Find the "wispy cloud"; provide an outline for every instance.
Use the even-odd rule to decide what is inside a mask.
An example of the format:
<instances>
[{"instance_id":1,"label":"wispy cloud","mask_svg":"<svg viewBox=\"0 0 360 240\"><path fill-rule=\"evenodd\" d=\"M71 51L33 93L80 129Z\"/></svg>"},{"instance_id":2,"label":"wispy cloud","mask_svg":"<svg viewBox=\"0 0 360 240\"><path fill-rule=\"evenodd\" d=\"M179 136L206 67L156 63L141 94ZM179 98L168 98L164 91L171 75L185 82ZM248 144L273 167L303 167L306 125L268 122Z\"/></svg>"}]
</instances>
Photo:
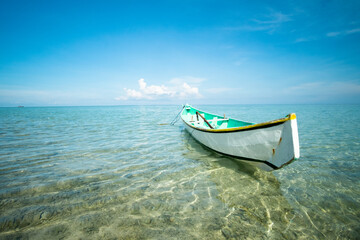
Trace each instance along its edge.
<instances>
[{"instance_id":1,"label":"wispy cloud","mask_svg":"<svg viewBox=\"0 0 360 240\"><path fill-rule=\"evenodd\" d=\"M247 58L244 58L240 59L234 62L234 65L239 66L243 65L248 59Z\"/></svg>"},{"instance_id":2,"label":"wispy cloud","mask_svg":"<svg viewBox=\"0 0 360 240\"><path fill-rule=\"evenodd\" d=\"M290 87L290 88L286 89L286 92L291 92L292 94L301 95L321 95L325 96L336 95L345 95L350 94L348 95L360 94L360 84L355 82L339 82L341 81L333 82L323 82L319 81L321 82L314 82L306 83Z\"/></svg>"},{"instance_id":3,"label":"wispy cloud","mask_svg":"<svg viewBox=\"0 0 360 240\"><path fill-rule=\"evenodd\" d=\"M240 26L230 27L225 28L226 30L239 31L265 31L271 34L273 33L284 23L292 21L291 15L287 14L283 14L282 12L272 10L270 14L263 15L260 17L251 19L249 24L245 24Z\"/></svg>"},{"instance_id":4,"label":"wispy cloud","mask_svg":"<svg viewBox=\"0 0 360 240\"><path fill-rule=\"evenodd\" d=\"M341 34L341 32L330 32L325 35L328 37L335 37Z\"/></svg>"},{"instance_id":5,"label":"wispy cloud","mask_svg":"<svg viewBox=\"0 0 360 240\"><path fill-rule=\"evenodd\" d=\"M6 103L11 105L15 104L28 105L42 105L44 106L49 105L53 105L84 104L93 104L93 102L98 102L103 100L103 95L99 91L71 91L49 90L36 90L32 89L28 90L18 89L0 89L0 102Z\"/></svg>"},{"instance_id":6,"label":"wispy cloud","mask_svg":"<svg viewBox=\"0 0 360 240\"><path fill-rule=\"evenodd\" d=\"M356 29L347 30L346 33L347 34L351 34L360 32L360 28L354 28Z\"/></svg>"},{"instance_id":7,"label":"wispy cloud","mask_svg":"<svg viewBox=\"0 0 360 240\"><path fill-rule=\"evenodd\" d=\"M199 84L206 80L205 78L201 78L189 76L185 76L181 77L172 78L169 83L176 85L182 85L184 83L188 83L195 86L199 86Z\"/></svg>"},{"instance_id":8,"label":"wispy cloud","mask_svg":"<svg viewBox=\"0 0 360 240\"><path fill-rule=\"evenodd\" d=\"M253 19L253 21L259 24L267 25L280 24L286 22L292 21L293 20L289 17L292 15L288 15L281 13L283 12L278 12L272 11L272 13L268 15L265 15L263 19Z\"/></svg>"},{"instance_id":9,"label":"wispy cloud","mask_svg":"<svg viewBox=\"0 0 360 240\"><path fill-rule=\"evenodd\" d=\"M175 78L170 81L171 86L159 85L148 85L143 78L138 80L139 88L138 90L125 88L124 87L125 95L114 98L117 100L125 100L134 99L138 100L142 99L153 100L161 98L178 98L183 99L189 97L198 98L202 97L199 91L198 87L191 86L185 81L187 80L193 83L198 84L205 79L190 77L186 77L184 78Z\"/></svg>"},{"instance_id":10,"label":"wispy cloud","mask_svg":"<svg viewBox=\"0 0 360 240\"><path fill-rule=\"evenodd\" d=\"M360 28L353 28L355 29L345 30L343 31L329 32L325 35L328 37L334 37L348 35L356 33L359 33L360 32Z\"/></svg>"},{"instance_id":11,"label":"wispy cloud","mask_svg":"<svg viewBox=\"0 0 360 240\"><path fill-rule=\"evenodd\" d=\"M295 43L307 42L314 41L318 39L317 37L304 37L300 38L297 38L295 41Z\"/></svg>"},{"instance_id":12,"label":"wispy cloud","mask_svg":"<svg viewBox=\"0 0 360 240\"><path fill-rule=\"evenodd\" d=\"M323 83L325 82L309 82L311 83L306 83L290 87L289 90L294 91L306 91L310 90L312 91L316 89L318 89L325 84Z\"/></svg>"},{"instance_id":13,"label":"wispy cloud","mask_svg":"<svg viewBox=\"0 0 360 240\"><path fill-rule=\"evenodd\" d=\"M337 31L331 32L326 33L326 37L330 37L329 38L333 37L337 37L344 36L357 33L360 32L360 28L355 28L353 29L341 31ZM321 37L311 36L309 37L304 37L298 38L293 42L296 43L306 42L318 40L324 38L323 36Z\"/></svg>"},{"instance_id":14,"label":"wispy cloud","mask_svg":"<svg viewBox=\"0 0 360 240\"><path fill-rule=\"evenodd\" d=\"M224 87L221 87L217 88L210 88L203 90L211 94L220 94L227 93L240 90L242 89L238 88L230 88Z\"/></svg>"},{"instance_id":15,"label":"wispy cloud","mask_svg":"<svg viewBox=\"0 0 360 240\"><path fill-rule=\"evenodd\" d=\"M360 83L355 81L338 81L334 82L322 81L312 82L304 83L282 89L282 90L278 93L286 98L289 97L292 101L300 103L358 103L360 100Z\"/></svg>"}]
</instances>

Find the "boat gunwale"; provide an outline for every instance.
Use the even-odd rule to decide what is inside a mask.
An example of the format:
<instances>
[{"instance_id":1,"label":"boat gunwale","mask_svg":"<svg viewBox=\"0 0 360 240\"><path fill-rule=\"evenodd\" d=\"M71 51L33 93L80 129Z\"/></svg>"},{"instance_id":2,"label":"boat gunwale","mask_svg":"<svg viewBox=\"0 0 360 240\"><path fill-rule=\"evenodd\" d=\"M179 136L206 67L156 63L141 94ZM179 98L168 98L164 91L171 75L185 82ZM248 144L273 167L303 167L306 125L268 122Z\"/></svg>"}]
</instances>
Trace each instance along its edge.
<instances>
[{"instance_id":1,"label":"boat gunwale","mask_svg":"<svg viewBox=\"0 0 360 240\"><path fill-rule=\"evenodd\" d=\"M221 129L213 129L199 128L192 125L183 119L183 115L181 113L181 118L184 123L190 127L197 130L205 132L214 133L226 133L243 131L260 129L262 128L266 128L276 126L290 120L296 119L296 114L292 113L286 116L286 117L274 120L256 124L254 124L246 126L229 128ZM185 107L188 106L193 109L197 110L199 110L187 104L184 108L182 112L186 109ZM207 113L213 115L218 116L220 115L215 114ZM244 121L239 120L235 119L233 120L244 122ZM206 113L208 112L200 111Z\"/></svg>"}]
</instances>

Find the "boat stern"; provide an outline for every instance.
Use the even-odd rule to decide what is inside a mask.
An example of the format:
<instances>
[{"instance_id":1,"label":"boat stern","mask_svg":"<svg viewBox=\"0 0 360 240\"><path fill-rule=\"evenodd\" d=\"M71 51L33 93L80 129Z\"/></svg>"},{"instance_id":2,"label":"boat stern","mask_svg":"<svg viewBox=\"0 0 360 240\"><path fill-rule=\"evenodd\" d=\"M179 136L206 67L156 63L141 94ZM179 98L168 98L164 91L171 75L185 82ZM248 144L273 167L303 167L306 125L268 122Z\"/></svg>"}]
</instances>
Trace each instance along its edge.
<instances>
[{"instance_id":1,"label":"boat stern","mask_svg":"<svg viewBox=\"0 0 360 240\"><path fill-rule=\"evenodd\" d=\"M285 165L296 159L300 158L300 153L299 140L297 122L296 113L292 113L288 115L288 120L284 123L284 127L277 147L273 150L273 154L270 162L277 167L280 168Z\"/></svg>"}]
</instances>

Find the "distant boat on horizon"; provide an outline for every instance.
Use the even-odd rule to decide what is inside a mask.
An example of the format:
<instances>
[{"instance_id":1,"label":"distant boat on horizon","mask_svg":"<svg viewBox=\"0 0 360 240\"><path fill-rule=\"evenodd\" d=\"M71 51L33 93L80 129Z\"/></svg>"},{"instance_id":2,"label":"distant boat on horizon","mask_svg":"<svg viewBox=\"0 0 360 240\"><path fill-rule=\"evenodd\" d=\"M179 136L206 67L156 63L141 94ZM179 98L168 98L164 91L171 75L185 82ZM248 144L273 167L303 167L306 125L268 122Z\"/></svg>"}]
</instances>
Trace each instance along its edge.
<instances>
[{"instance_id":1,"label":"distant boat on horizon","mask_svg":"<svg viewBox=\"0 0 360 240\"><path fill-rule=\"evenodd\" d=\"M24 108L24 106L19 105L18 108Z\"/></svg>"}]
</instances>

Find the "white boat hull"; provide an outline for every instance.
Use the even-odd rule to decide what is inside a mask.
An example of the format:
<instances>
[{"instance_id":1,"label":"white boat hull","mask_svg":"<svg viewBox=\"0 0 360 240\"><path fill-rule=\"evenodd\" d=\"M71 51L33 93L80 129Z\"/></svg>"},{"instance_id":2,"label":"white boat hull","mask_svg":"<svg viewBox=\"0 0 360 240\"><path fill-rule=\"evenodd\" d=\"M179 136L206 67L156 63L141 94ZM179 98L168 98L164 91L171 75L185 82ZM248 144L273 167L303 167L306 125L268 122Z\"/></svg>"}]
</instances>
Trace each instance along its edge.
<instances>
[{"instance_id":1,"label":"white boat hull","mask_svg":"<svg viewBox=\"0 0 360 240\"><path fill-rule=\"evenodd\" d=\"M288 120L277 124L267 125L261 127L225 132L213 132L200 129L192 126L183 120L186 130L198 141L204 145L220 153L245 160L266 164L271 170L280 168L295 159L300 157L297 123L295 113Z\"/></svg>"}]
</instances>

